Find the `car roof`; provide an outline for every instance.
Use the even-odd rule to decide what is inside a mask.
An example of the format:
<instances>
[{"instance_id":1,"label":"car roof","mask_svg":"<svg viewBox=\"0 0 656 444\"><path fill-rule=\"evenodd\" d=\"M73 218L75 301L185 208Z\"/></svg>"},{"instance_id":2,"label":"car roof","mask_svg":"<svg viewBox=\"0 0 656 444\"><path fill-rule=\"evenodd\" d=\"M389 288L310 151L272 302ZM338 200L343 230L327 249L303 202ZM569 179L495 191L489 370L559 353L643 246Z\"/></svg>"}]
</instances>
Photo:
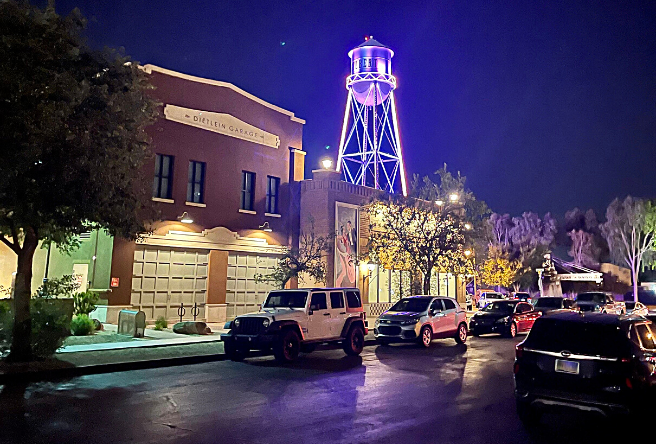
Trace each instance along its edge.
<instances>
[{"instance_id":1,"label":"car roof","mask_svg":"<svg viewBox=\"0 0 656 444\"><path fill-rule=\"evenodd\" d=\"M537 298L539 299L537 300L544 299L566 299L562 296L542 296Z\"/></svg>"},{"instance_id":2,"label":"car roof","mask_svg":"<svg viewBox=\"0 0 656 444\"><path fill-rule=\"evenodd\" d=\"M431 299L436 297L438 296L422 295L416 295L414 296L410 296L402 298L403 299Z\"/></svg>"},{"instance_id":3,"label":"car roof","mask_svg":"<svg viewBox=\"0 0 656 444\"><path fill-rule=\"evenodd\" d=\"M342 290L347 290L351 291L352 290L359 291L359 289L358 288L350 287L316 287L312 288L308 288L286 289L280 289L270 290L273 291L281 291L285 292L292 291L319 291Z\"/></svg>"},{"instance_id":4,"label":"car roof","mask_svg":"<svg viewBox=\"0 0 656 444\"><path fill-rule=\"evenodd\" d=\"M540 318L558 320L577 323L590 323L608 325L614 325L618 326L621 324L638 322L643 321L647 321L649 320L641 316L631 314L618 316L618 315L603 313L575 312L568 310L555 310L544 315Z\"/></svg>"}]
</instances>

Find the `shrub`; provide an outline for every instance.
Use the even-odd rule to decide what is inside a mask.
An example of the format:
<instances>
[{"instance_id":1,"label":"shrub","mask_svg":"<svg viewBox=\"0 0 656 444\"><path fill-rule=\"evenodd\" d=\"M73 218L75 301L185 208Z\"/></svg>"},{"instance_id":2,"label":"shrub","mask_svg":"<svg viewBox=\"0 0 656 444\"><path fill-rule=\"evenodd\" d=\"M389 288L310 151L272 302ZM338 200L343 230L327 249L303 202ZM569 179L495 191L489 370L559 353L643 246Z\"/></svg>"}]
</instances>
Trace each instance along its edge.
<instances>
[{"instance_id":1,"label":"shrub","mask_svg":"<svg viewBox=\"0 0 656 444\"><path fill-rule=\"evenodd\" d=\"M46 298L60 298L73 297L73 295L79 288L80 284L78 283L73 275L65 275L60 278L54 278L46 280L36 291L35 296Z\"/></svg>"},{"instance_id":2,"label":"shrub","mask_svg":"<svg viewBox=\"0 0 656 444\"><path fill-rule=\"evenodd\" d=\"M34 356L43 358L48 357L55 353L62 345L65 338L70 335L70 314L63 305L57 303L43 298L36 298L31 301L32 331L32 337L31 339Z\"/></svg>"},{"instance_id":3,"label":"shrub","mask_svg":"<svg viewBox=\"0 0 656 444\"><path fill-rule=\"evenodd\" d=\"M71 330L74 336L82 336L91 334L95 330L95 326L93 320L89 318L87 314L80 314L72 318L71 325Z\"/></svg>"},{"instance_id":4,"label":"shrub","mask_svg":"<svg viewBox=\"0 0 656 444\"><path fill-rule=\"evenodd\" d=\"M163 316L159 316L155 322L155 330L162 330L165 328L167 328L168 324L166 318Z\"/></svg>"},{"instance_id":5,"label":"shrub","mask_svg":"<svg viewBox=\"0 0 656 444\"><path fill-rule=\"evenodd\" d=\"M0 315L3 315L10 312L11 307L9 301L4 300L0 300Z\"/></svg>"},{"instance_id":6,"label":"shrub","mask_svg":"<svg viewBox=\"0 0 656 444\"><path fill-rule=\"evenodd\" d=\"M90 290L84 292L80 292L73 295L74 303L74 315L88 315L95 310L97 303L99 299L99 294Z\"/></svg>"}]
</instances>

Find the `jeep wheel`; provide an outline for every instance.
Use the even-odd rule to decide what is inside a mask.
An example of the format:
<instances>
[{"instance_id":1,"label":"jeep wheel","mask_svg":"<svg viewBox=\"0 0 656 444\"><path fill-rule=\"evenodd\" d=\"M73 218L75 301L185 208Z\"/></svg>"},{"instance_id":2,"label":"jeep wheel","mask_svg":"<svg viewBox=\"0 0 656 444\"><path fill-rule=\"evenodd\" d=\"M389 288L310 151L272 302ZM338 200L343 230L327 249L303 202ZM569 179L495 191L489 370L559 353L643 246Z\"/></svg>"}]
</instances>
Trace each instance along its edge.
<instances>
[{"instance_id":1,"label":"jeep wheel","mask_svg":"<svg viewBox=\"0 0 656 444\"><path fill-rule=\"evenodd\" d=\"M292 330L287 330L282 332L278 339L274 345L273 350L276 360L283 363L290 363L296 360L300 351L300 340L298 334Z\"/></svg>"},{"instance_id":2,"label":"jeep wheel","mask_svg":"<svg viewBox=\"0 0 656 444\"><path fill-rule=\"evenodd\" d=\"M463 344L466 342L467 336L467 328L465 324L461 323L458 327L457 333L455 337L456 342L459 344Z\"/></svg>"},{"instance_id":3,"label":"jeep wheel","mask_svg":"<svg viewBox=\"0 0 656 444\"><path fill-rule=\"evenodd\" d=\"M362 352L364 344L364 332L360 326L354 326L350 328L343 342L343 346L344 352L348 355L353 356L358 355Z\"/></svg>"},{"instance_id":4,"label":"jeep wheel","mask_svg":"<svg viewBox=\"0 0 656 444\"><path fill-rule=\"evenodd\" d=\"M242 361L246 357L247 353L241 350L239 350L233 342L224 342L224 350L227 358L233 361L237 362Z\"/></svg>"},{"instance_id":5,"label":"jeep wheel","mask_svg":"<svg viewBox=\"0 0 656 444\"><path fill-rule=\"evenodd\" d=\"M422 327L420 334L419 340L419 344L425 348L431 347L430 346L433 338L433 334L431 329L427 324L426 326Z\"/></svg>"}]
</instances>

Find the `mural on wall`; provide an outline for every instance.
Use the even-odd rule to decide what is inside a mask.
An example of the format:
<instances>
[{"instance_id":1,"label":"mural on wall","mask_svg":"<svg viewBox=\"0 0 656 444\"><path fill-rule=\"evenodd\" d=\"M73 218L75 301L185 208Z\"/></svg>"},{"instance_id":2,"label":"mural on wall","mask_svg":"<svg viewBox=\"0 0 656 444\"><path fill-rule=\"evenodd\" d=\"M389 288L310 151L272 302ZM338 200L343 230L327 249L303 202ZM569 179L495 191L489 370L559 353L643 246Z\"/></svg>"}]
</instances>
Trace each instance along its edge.
<instances>
[{"instance_id":1,"label":"mural on wall","mask_svg":"<svg viewBox=\"0 0 656 444\"><path fill-rule=\"evenodd\" d=\"M359 218L357 206L350 205L336 202L335 224L336 235L335 242L335 287L355 287L357 282L356 267L355 261L357 256L358 246L358 240Z\"/></svg>"}]
</instances>

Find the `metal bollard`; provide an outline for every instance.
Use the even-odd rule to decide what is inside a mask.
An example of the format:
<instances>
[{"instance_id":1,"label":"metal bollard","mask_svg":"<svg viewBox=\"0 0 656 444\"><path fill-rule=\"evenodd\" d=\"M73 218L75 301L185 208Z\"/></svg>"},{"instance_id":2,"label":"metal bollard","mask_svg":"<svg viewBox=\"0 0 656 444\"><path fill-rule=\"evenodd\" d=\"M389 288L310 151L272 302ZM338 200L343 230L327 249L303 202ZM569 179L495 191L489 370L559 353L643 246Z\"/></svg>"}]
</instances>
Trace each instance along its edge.
<instances>
[{"instance_id":1,"label":"metal bollard","mask_svg":"<svg viewBox=\"0 0 656 444\"><path fill-rule=\"evenodd\" d=\"M178 315L180 318L180 322L184 321L183 320L183 316L185 315L186 311L186 310L183 305L183 303L181 303L180 306L177 311Z\"/></svg>"},{"instance_id":2,"label":"metal bollard","mask_svg":"<svg viewBox=\"0 0 656 444\"><path fill-rule=\"evenodd\" d=\"M194 321L196 321L197 316L199 313L199 308L197 307L197 303L194 303L194 307L192 309L192 313Z\"/></svg>"}]
</instances>

